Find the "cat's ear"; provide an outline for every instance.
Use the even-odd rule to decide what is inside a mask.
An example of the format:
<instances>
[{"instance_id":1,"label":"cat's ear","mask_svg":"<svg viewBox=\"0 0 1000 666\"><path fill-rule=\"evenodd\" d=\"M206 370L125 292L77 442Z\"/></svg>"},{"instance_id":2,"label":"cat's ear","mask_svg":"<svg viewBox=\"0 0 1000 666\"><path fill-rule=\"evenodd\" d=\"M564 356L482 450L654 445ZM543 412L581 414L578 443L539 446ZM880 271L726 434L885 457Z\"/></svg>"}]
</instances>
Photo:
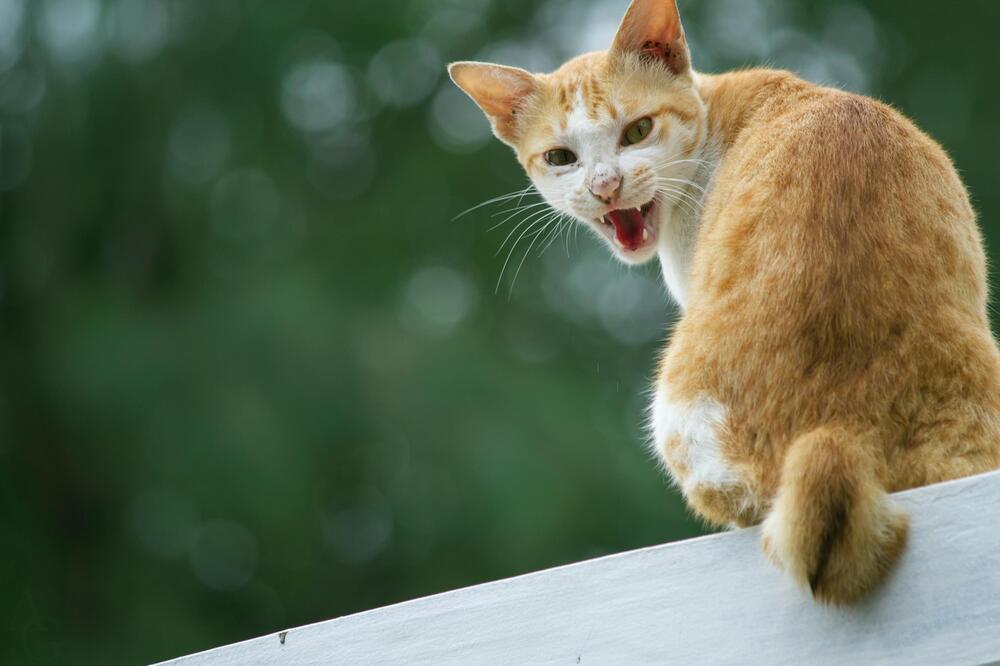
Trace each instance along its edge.
<instances>
[{"instance_id":1,"label":"cat's ear","mask_svg":"<svg viewBox=\"0 0 1000 666\"><path fill-rule=\"evenodd\" d=\"M619 28L613 43L612 52L624 53L633 52L664 62L676 75L684 74L690 71L691 65L690 55L678 11L676 0L633 0Z\"/></svg>"},{"instance_id":2,"label":"cat's ear","mask_svg":"<svg viewBox=\"0 0 1000 666\"><path fill-rule=\"evenodd\" d=\"M478 62L459 62L449 65L448 70L453 82L474 100L488 117L498 138L508 143L516 139L517 115L525 102L537 89L538 81L533 75L523 69Z\"/></svg>"}]
</instances>

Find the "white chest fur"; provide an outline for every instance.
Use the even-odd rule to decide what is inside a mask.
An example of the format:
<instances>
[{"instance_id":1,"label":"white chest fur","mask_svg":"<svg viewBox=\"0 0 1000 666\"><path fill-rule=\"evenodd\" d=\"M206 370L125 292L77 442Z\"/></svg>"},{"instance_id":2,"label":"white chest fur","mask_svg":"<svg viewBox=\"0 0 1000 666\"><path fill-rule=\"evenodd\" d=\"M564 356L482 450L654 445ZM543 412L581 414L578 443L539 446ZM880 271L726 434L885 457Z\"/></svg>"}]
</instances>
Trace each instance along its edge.
<instances>
[{"instance_id":1,"label":"white chest fur","mask_svg":"<svg viewBox=\"0 0 1000 666\"><path fill-rule=\"evenodd\" d=\"M661 226L661 235L658 249L663 278L669 292L682 311L686 309L690 266L696 240L697 221L691 213L676 206L668 212L669 217Z\"/></svg>"},{"instance_id":2,"label":"white chest fur","mask_svg":"<svg viewBox=\"0 0 1000 666\"><path fill-rule=\"evenodd\" d=\"M696 157L686 161L699 164L685 191L675 195L678 199L673 206L664 211L660 224L660 235L658 251L664 281L670 293L682 311L687 309L688 304L691 267L697 243L703 208L712 189L716 171L721 161L722 149L720 139L710 135L705 141Z\"/></svg>"},{"instance_id":3,"label":"white chest fur","mask_svg":"<svg viewBox=\"0 0 1000 666\"><path fill-rule=\"evenodd\" d=\"M742 479L736 468L725 458L720 441L720 435L725 432L727 415L725 407L709 397L701 396L690 402L678 402L671 399L668 387L660 385L657 390L652 409L653 447L687 495L699 488L725 489L741 483Z\"/></svg>"}]
</instances>

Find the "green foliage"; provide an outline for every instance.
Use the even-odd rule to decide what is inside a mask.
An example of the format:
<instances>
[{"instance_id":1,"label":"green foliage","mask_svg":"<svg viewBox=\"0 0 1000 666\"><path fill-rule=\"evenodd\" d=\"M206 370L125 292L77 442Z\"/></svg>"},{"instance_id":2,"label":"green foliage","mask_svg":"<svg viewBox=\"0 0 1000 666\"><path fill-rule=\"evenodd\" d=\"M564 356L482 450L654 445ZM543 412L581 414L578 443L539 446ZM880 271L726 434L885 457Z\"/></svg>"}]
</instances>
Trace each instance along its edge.
<instances>
[{"instance_id":1,"label":"green foliage","mask_svg":"<svg viewBox=\"0 0 1000 666\"><path fill-rule=\"evenodd\" d=\"M588 239L558 238L540 258L537 243L511 284L527 242L520 243L495 291L511 243L496 253L517 220L490 231L503 207L485 207L449 221L467 207L527 184L506 148L490 140L478 111L447 83L443 67L448 60L490 57L542 69L610 35L625 3L617 0L420 0L385 2L280 0L0 0L0 539L3 555L0 660L6 663L131 663L156 660L435 592L701 533L643 448L644 396L673 313L654 269L628 272ZM880 96L907 112L948 147L966 176L997 256L996 89L992 34L1000 4L977 1L947 14L932 0L864 2L707 0L691 4L687 22L696 65L709 71L762 60Z\"/></svg>"}]
</instances>

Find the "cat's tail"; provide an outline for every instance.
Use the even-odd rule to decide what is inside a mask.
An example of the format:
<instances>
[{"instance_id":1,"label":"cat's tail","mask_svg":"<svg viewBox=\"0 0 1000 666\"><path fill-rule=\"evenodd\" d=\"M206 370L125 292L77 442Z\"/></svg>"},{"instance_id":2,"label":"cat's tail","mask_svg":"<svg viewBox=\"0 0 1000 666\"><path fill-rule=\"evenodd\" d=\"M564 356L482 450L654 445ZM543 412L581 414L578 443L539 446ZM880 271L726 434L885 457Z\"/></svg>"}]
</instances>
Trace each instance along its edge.
<instances>
[{"instance_id":1,"label":"cat's tail","mask_svg":"<svg viewBox=\"0 0 1000 666\"><path fill-rule=\"evenodd\" d=\"M905 543L908 523L906 515L894 506L877 476L877 464L873 456L878 449L876 442L866 442L866 435L855 435L841 428L822 427L797 438L789 450L783 466L780 489L774 505L763 526L765 551L771 559L803 585L808 585L817 600L828 603L847 603L860 598L880 583L899 555Z\"/></svg>"}]
</instances>

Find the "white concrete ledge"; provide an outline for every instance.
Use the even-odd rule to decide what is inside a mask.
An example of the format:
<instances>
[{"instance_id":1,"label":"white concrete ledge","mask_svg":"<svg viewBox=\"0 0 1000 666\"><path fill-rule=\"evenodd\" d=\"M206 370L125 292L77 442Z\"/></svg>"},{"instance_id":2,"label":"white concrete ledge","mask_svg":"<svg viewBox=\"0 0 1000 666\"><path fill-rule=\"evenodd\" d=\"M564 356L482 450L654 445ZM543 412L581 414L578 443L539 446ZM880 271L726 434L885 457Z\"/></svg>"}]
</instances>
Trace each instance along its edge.
<instances>
[{"instance_id":1,"label":"white concrete ledge","mask_svg":"<svg viewBox=\"0 0 1000 666\"><path fill-rule=\"evenodd\" d=\"M899 501L911 512L912 528L908 548L887 584L863 604L843 610L818 606L763 558L756 528L631 552L430 597L291 630L167 662L181 666L272 664L785 664L946 664L957 666L1000 663L1000 472L899 494Z\"/></svg>"}]
</instances>

